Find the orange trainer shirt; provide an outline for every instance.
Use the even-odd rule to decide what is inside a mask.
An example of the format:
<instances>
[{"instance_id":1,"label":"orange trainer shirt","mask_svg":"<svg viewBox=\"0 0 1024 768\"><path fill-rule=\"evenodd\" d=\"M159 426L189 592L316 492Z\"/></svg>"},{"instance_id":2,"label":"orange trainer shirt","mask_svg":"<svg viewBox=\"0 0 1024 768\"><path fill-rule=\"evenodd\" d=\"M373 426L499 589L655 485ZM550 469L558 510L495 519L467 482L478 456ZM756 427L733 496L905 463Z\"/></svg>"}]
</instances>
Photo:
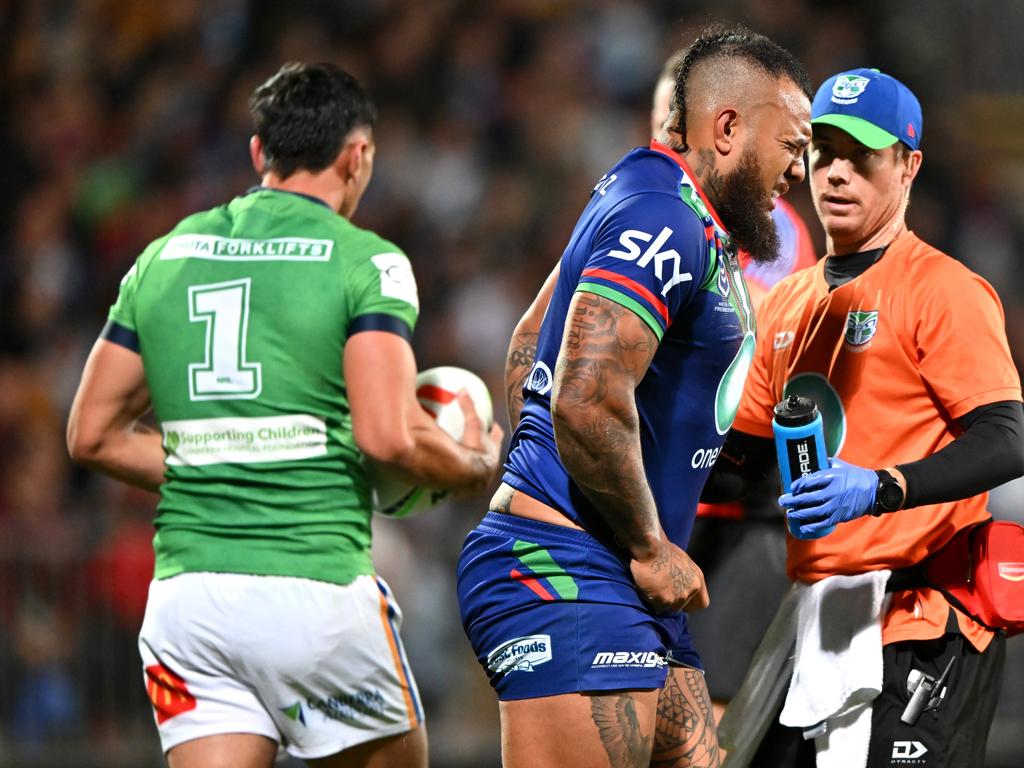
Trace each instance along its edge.
<instances>
[{"instance_id":1,"label":"orange trainer shirt","mask_svg":"<svg viewBox=\"0 0 1024 768\"><path fill-rule=\"evenodd\" d=\"M829 454L864 467L879 468L918 460L939 450L960 434L954 421L986 403L1021 399L1020 381L1009 351L1001 302L989 284L964 266L908 232L896 239L878 262L852 280L829 293L824 276L824 260L780 282L760 305L756 352L733 428L758 436L771 437L772 408L792 392L813 398L822 412ZM848 574L913 565L945 544L957 530L988 518L986 493L960 501L924 506L875 517L870 515L840 525L823 539L804 541L787 535L787 571L791 579L814 582L833 574ZM949 607L938 591L924 589L895 593L883 627L883 643L934 638L943 634ZM958 612L960 628L979 650L987 646L992 634Z\"/></svg>"}]
</instances>

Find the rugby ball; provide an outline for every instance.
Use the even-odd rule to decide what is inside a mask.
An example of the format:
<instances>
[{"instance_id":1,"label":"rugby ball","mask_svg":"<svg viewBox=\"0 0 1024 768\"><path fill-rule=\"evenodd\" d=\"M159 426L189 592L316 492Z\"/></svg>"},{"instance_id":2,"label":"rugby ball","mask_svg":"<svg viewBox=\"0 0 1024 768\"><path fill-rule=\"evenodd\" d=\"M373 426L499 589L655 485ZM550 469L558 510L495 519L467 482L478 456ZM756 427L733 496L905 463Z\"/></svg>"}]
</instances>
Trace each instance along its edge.
<instances>
[{"instance_id":1,"label":"rugby ball","mask_svg":"<svg viewBox=\"0 0 1024 768\"><path fill-rule=\"evenodd\" d=\"M421 371L416 378L416 396L423 409L434 418L440 428L458 442L462 439L465 427L465 419L456 394L463 389L467 390L485 430L493 426L493 403L486 385L474 372L454 366L442 366ZM448 496L449 490L433 489L412 485L402 479L389 475L386 468L371 466L370 473L373 490L374 511L382 515L399 518L418 513L437 505Z\"/></svg>"}]
</instances>

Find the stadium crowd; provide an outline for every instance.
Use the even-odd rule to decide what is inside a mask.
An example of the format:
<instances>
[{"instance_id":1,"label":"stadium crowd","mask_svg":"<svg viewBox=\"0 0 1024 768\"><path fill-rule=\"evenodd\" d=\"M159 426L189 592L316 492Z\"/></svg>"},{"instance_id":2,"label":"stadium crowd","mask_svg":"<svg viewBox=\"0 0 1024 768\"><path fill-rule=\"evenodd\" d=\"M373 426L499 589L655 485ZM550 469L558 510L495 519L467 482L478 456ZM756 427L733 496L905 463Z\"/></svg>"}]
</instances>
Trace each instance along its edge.
<instances>
[{"instance_id":1,"label":"stadium crowd","mask_svg":"<svg viewBox=\"0 0 1024 768\"><path fill-rule=\"evenodd\" d=\"M152 497L73 468L65 454L63 427L79 372L125 273L143 246L192 211L219 204L257 182L249 164L247 94L285 60L334 60L364 81L380 109L375 176L354 221L398 243L414 262L423 312L414 340L420 367L458 364L482 373L499 402L509 332L562 250L595 180L629 147L646 143L651 92L663 60L710 16L743 22L794 49L817 85L829 73L855 66L878 66L908 82L928 107L922 147L929 159L914 188L909 227L989 279L1003 299L1010 342L1018 367L1024 360L1024 199L1024 142L1018 132L1024 73L1013 31L1024 25L1024 9L1010 0L985 3L874 0L852 9L840 2L528 0L406 2L402 0L177 0L37 0L0 5L0 139L6 151L0 181L0 748L0 766L61 765L74 753L76 765L157 765L160 760L134 648L152 566ZM485 510L480 497L403 521L377 521L374 558L405 606L405 640L430 719L433 764L484 766L498 762L497 723L494 704L458 623L453 570L463 537ZM1024 643L1011 641L1003 695L992 736L992 764L1023 749L1024 689ZM993 494L992 511L1024 522L1024 490L1019 483ZM821 247L822 238L804 185L789 196Z\"/></svg>"}]
</instances>

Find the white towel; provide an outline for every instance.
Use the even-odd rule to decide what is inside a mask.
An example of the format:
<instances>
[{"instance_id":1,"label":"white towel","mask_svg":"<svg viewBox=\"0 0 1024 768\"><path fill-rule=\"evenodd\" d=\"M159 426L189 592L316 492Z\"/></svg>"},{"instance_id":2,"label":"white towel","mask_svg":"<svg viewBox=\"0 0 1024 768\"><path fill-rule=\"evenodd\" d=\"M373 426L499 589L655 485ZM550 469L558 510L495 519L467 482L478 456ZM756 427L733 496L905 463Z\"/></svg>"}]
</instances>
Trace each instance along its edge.
<instances>
[{"instance_id":1,"label":"white towel","mask_svg":"<svg viewBox=\"0 0 1024 768\"><path fill-rule=\"evenodd\" d=\"M815 738L818 768L862 768L866 765L870 738L871 703L880 693L882 685L882 656L881 625L889 597L884 590L891 571L882 570L851 576L831 576L812 585L799 585L795 661L787 698L779 719L783 725L808 729L825 722L825 732Z\"/></svg>"},{"instance_id":2,"label":"white towel","mask_svg":"<svg viewBox=\"0 0 1024 768\"><path fill-rule=\"evenodd\" d=\"M748 768L790 684L780 721L785 725L807 729L826 721L826 732L815 739L818 768L862 768L866 765L871 723L871 703L881 690L882 672L881 621L889 600L884 590L890 572L886 570L851 576L833 576L811 585L796 583L785 595L775 617L755 655L742 686L724 714L718 730L721 745L728 752L722 768Z\"/></svg>"}]
</instances>

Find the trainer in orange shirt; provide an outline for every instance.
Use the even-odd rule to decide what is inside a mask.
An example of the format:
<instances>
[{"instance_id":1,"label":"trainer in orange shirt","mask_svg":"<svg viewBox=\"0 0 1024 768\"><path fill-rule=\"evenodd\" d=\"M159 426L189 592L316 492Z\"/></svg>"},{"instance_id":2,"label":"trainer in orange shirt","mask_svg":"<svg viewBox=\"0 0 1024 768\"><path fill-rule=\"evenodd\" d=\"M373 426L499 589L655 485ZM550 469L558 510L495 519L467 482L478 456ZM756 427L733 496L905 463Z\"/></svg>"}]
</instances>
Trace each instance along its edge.
<instances>
[{"instance_id":1,"label":"trainer in orange shirt","mask_svg":"<svg viewBox=\"0 0 1024 768\"><path fill-rule=\"evenodd\" d=\"M737 418L703 498L734 498L752 478L774 466L771 420L773 406L791 392L814 399L823 415L831 467L797 480L780 501L800 538L787 537L787 572L794 581L815 582L836 575L912 566L943 546L957 531L988 519L986 491L1024 473L1023 420L1019 377L1009 352L1000 301L988 282L909 232L904 221L911 185L922 163L920 105L906 85L873 69L858 69L833 76L820 88L812 105L811 193L827 239L827 256L817 266L782 280L761 303L756 351ZM929 768L982 766L1004 661L1004 640L953 608L937 590L894 591L882 625L882 692L873 702L867 762L850 768L890 766L893 759L927 758ZM814 766L814 742L774 721L752 765ZM953 656L956 660L943 697L911 725L900 721L908 700L908 676L914 669L937 678Z\"/></svg>"}]
</instances>

